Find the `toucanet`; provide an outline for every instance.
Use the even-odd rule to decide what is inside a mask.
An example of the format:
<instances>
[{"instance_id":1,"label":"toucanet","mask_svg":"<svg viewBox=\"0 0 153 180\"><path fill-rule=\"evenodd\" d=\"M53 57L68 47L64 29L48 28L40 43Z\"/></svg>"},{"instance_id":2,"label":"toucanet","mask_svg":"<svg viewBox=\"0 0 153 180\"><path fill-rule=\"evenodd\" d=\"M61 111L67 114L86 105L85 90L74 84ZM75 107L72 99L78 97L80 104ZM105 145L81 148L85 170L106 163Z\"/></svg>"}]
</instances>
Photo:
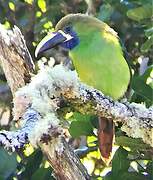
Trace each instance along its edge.
<instances>
[{"instance_id":1,"label":"toucanet","mask_svg":"<svg viewBox=\"0 0 153 180\"><path fill-rule=\"evenodd\" d=\"M110 96L112 99L117 100L121 98L125 93L127 89L130 79L130 71L127 63L124 57L117 33L110 27L105 23L101 21L96 18L82 14L69 14L61 19L57 24L55 28L55 32L47 35L38 45L36 49L35 54L37 56L43 52L58 45L63 47L69 50L69 55L78 74L81 81L94 88L101 91L105 95ZM99 117L99 124L98 133L99 147L101 154L103 158L109 159L112 150L112 146L114 134L114 127L112 119L107 119L104 117Z\"/></svg>"}]
</instances>

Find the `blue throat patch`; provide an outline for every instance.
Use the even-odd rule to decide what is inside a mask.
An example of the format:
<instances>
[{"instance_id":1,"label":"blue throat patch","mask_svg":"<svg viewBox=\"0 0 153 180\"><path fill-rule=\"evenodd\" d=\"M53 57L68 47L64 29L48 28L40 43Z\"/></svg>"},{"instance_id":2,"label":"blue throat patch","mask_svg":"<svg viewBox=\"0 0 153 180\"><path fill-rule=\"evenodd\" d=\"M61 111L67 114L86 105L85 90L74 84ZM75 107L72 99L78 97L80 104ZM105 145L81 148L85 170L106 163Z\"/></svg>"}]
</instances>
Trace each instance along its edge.
<instances>
[{"instance_id":1,"label":"blue throat patch","mask_svg":"<svg viewBox=\"0 0 153 180\"><path fill-rule=\"evenodd\" d=\"M60 45L65 48L71 50L78 45L80 41L78 36L76 32L72 29L73 28L69 26L65 28L64 31L66 33L72 36L73 38L69 40L64 42L61 44Z\"/></svg>"}]
</instances>

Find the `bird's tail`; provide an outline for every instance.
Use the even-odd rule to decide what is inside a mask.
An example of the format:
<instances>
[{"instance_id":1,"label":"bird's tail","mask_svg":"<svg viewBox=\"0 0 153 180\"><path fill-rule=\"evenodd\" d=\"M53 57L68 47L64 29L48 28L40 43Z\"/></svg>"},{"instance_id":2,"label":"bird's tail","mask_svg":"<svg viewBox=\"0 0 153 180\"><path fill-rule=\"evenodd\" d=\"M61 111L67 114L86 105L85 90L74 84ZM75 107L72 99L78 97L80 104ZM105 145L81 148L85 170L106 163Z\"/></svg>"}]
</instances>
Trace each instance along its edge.
<instances>
[{"instance_id":1,"label":"bird's tail","mask_svg":"<svg viewBox=\"0 0 153 180\"><path fill-rule=\"evenodd\" d=\"M98 135L99 147L101 154L102 158L106 160L104 161L109 161L112 150L113 141L114 137L114 124L112 120L113 119L108 119L104 117L99 117L99 124Z\"/></svg>"}]
</instances>

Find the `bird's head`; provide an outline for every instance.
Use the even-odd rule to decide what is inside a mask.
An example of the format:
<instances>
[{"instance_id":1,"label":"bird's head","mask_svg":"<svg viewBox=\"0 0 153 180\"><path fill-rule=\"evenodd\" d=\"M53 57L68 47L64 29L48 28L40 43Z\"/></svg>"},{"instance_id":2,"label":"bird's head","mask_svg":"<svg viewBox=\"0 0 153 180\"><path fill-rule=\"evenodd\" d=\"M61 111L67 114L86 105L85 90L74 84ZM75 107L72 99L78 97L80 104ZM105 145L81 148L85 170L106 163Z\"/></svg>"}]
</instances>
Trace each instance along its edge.
<instances>
[{"instance_id":1,"label":"bird's head","mask_svg":"<svg viewBox=\"0 0 153 180\"><path fill-rule=\"evenodd\" d=\"M69 14L61 19L57 24L55 28L55 32L53 32L44 37L38 45L35 51L35 55L36 57L47 50L48 50L58 45L70 50L74 48L79 44L81 35L80 33L85 34L87 34L87 31L93 27L101 27L103 23L99 20L93 17L85 15L86 14ZM103 25L107 26L106 25L104 22Z\"/></svg>"}]
</instances>

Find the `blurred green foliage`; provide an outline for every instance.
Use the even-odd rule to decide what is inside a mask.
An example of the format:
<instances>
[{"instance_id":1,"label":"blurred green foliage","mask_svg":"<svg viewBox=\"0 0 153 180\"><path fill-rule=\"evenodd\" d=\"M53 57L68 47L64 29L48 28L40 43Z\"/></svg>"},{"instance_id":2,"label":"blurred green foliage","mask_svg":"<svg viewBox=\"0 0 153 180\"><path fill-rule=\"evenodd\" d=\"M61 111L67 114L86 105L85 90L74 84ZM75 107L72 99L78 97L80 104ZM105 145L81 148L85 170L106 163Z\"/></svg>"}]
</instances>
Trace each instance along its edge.
<instances>
[{"instance_id":1,"label":"blurred green foliage","mask_svg":"<svg viewBox=\"0 0 153 180\"><path fill-rule=\"evenodd\" d=\"M153 53L153 4L152 0L73 0L9 0L0 0L0 22L8 29L16 25L21 29L25 37L27 45L34 59L34 49L38 42L45 36L48 31L52 31L60 18L67 14L80 12L92 14L108 24L118 32L123 47L124 53L132 70L133 77L131 81L131 86L127 95L128 100L132 102L143 103L148 107L152 105L153 71L152 67ZM71 124L69 131L74 138L82 136L87 136L87 143L83 144L89 149L86 151L82 150L82 155L80 155L84 164L87 168L91 176L91 179L121 180L122 179L128 180L132 179L137 180L150 180L153 176L153 172L152 150L149 146L145 144L139 139L134 139L127 137L121 130L119 125L116 129L116 147L120 146L118 150L117 150L109 167L107 167L102 163L97 146L97 138L94 133L98 123L96 118L94 117L82 115L76 112L68 119ZM52 170L46 165L46 161L39 150L33 152L33 149L26 148L25 151L15 154L10 155L1 148L0 151L0 180L7 179L7 180L14 179L30 179L34 180L37 179L41 180L50 179L55 179L51 176ZM147 57L146 67L144 64Z\"/></svg>"}]
</instances>

